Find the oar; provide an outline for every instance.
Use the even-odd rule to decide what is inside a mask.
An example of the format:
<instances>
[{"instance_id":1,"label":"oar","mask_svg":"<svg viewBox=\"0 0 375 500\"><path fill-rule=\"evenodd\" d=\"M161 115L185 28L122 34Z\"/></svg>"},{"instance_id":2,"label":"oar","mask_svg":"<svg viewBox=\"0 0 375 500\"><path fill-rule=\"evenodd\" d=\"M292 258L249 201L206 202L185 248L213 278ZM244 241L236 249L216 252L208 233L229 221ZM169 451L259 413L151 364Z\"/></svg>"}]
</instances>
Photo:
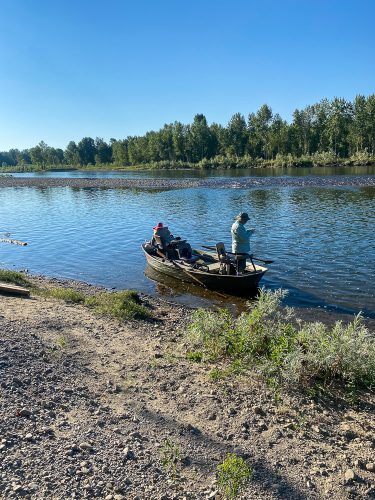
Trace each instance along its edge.
<instances>
[{"instance_id":1,"label":"oar","mask_svg":"<svg viewBox=\"0 0 375 500\"><path fill-rule=\"evenodd\" d=\"M273 260L267 260L251 256L253 260L259 261L264 263L266 264L270 264L274 262ZM199 245L203 248L216 251L216 247L203 245ZM250 254L244 253L238 253L236 254L232 252L225 252L231 255L245 255L249 257L250 259Z\"/></svg>"},{"instance_id":2,"label":"oar","mask_svg":"<svg viewBox=\"0 0 375 500\"><path fill-rule=\"evenodd\" d=\"M184 268L185 267L172 260L169 261L176 267L181 270L185 273L191 278L196 281L199 285L204 287L205 289L218 295L218 296L226 298L226 295L219 292L215 290L209 290L207 286L200 280L196 277L190 272Z\"/></svg>"},{"instance_id":3,"label":"oar","mask_svg":"<svg viewBox=\"0 0 375 500\"><path fill-rule=\"evenodd\" d=\"M207 288L207 286L197 278L186 270L184 267L173 260L170 260L171 263L176 267L184 272L190 277L198 283L205 288Z\"/></svg>"}]
</instances>

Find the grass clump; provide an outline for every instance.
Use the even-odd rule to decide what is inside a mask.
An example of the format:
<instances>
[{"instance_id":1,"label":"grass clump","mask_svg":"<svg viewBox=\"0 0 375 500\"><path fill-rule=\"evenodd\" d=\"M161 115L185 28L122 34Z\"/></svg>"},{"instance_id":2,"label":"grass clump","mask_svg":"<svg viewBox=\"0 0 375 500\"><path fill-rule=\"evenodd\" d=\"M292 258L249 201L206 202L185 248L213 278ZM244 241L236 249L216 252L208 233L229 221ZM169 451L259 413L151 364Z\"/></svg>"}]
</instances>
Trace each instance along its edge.
<instances>
[{"instance_id":1,"label":"grass clump","mask_svg":"<svg viewBox=\"0 0 375 500\"><path fill-rule=\"evenodd\" d=\"M198 351L189 351L188 353L187 351L186 358L189 360L197 363L201 363L202 361L203 356L202 352Z\"/></svg>"},{"instance_id":2,"label":"grass clump","mask_svg":"<svg viewBox=\"0 0 375 500\"><path fill-rule=\"evenodd\" d=\"M67 344L66 340L64 336L60 336L56 338L56 345L62 349L64 349L65 348Z\"/></svg>"},{"instance_id":3,"label":"grass clump","mask_svg":"<svg viewBox=\"0 0 375 500\"><path fill-rule=\"evenodd\" d=\"M217 484L219 491L223 494L224 498L231 500L236 498L251 479L253 475L253 471L243 458L238 457L234 454L228 454L225 460L217 468Z\"/></svg>"},{"instance_id":4,"label":"grass clump","mask_svg":"<svg viewBox=\"0 0 375 500\"><path fill-rule=\"evenodd\" d=\"M23 274L19 272L8 270L1 270L0 268L0 281L8 283L11 283L20 286L27 287L31 287L31 283L27 280Z\"/></svg>"},{"instance_id":5,"label":"grass clump","mask_svg":"<svg viewBox=\"0 0 375 500\"><path fill-rule=\"evenodd\" d=\"M85 305L93 309L97 312L104 314L108 314L122 320L125 319L146 319L150 317L150 313L140 302L138 294L135 291L128 290L122 291L110 293L102 293L85 299Z\"/></svg>"},{"instance_id":6,"label":"grass clump","mask_svg":"<svg viewBox=\"0 0 375 500\"><path fill-rule=\"evenodd\" d=\"M170 474L172 478L175 478L177 474L177 467L181 457L180 454L180 450L178 445L172 441L167 438L163 443L160 451L161 461L163 468Z\"/></svg>"},{"instance_id":7,"label":"grass clump","mask_svg":"<svg viewBox=\"0 0 375 500\"><path fill-rule=\"evenodd\" d=\"M137 292L131 290L127 290L116 292L105 292L92 296L88 296L83 293L70 288L57 287L43 290L39 289L35 292L46 297L50 297L70 303L81 304L93 309L97 313L110 315L121 320L128 319L148 319L150 314L147 308L141 304Z\"/></svg>"},{"instance_id":8,"label":"grass clump","mask_svg":"<svg viewBox=\"0 0 375 500\"><path fill-rule=\"evenodd\" d=\"M45 296L50 297L70 303L85 303L85 295L82 293L70 288L60 288L56 287L51 289L43 290L42 293Z\"/></svg>"},{"instance_id":9,"label":"grass clump","mask_svg":"<svg viewBox=\"0 0 375 500\"><path fill-rule=\"evenodd\" d=\"M267 380L273 380L278 383L310 386L318 381L329 382L337 379L349 387L370 387L375 385L375 338L364 325L361 316L357 316L347 326L338 321L331 329L320 322L304 323L296 319L293 310L289 308L281 308L281 301L285 294L282 290L275 291L262 291L257 302L247 311L236 318L227 310L222 309L217 312L199 310L194 313L188 329L192 350L201 352L204 361L229 363L230 369L226 368L226 373L235 373L244 369L255 368L263 374Z\"/></svg>"}]
</instances>

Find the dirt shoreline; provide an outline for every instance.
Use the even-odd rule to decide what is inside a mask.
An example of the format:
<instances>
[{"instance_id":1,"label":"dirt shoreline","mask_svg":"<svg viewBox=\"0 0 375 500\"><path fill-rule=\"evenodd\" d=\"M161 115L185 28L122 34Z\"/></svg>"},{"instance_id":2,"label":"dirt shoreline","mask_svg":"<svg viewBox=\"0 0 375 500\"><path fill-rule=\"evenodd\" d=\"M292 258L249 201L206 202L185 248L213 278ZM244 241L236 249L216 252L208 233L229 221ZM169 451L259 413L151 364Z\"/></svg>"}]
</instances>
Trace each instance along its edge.
<instances>
[{"instance_id":1,"label":"dirt shoreline","mask_svg":"<svg viewBox=\"0 0 375 500\"><path fill-rule=\"evenodd\" d=\"M52 188L62 187L81 188L122 188L145 189L178 189L203 187L208 188L240 188L304 187L375 187L375 175L366 175L364 176L330 176L325 177L315 176L293 177L256 177L234 178L186 178L180 179L158 178L139 178L135 179L117 178L53 178L0 176L0 188L13 187L29 187Z\"/></svg>"},{"instance_id":2,"label":"dirt shoreline","mask_svg":"<svg viewBox=\"0 0 375 500\"><path fill-rule=\"evenodd\" d=\"M153 313L152 321L120 321L96 314L84 307L34 295L29 299L0 295L0 498L63 499L69 498L144 499L220 498L215 483L215 469L230 451L244 457L254 470L254 477L243 494L243 499L342 499L375 497L375 472L365 467L374 462L375 435L375 394L361 394L358 404L351 406L344 401L319 400L299 394L276 393L255 377L243 377L215 382L208 376L212 366L187 362L184 330L191 313L190 309L161 299L141 295L141 300ZM36 285L46 287L67 284L86 293L95 293L99 288L83 283L37 277L30 277ZM175 477L162 466L162 459L167 441L178 453Z\"/></svg>"}]
</instances>

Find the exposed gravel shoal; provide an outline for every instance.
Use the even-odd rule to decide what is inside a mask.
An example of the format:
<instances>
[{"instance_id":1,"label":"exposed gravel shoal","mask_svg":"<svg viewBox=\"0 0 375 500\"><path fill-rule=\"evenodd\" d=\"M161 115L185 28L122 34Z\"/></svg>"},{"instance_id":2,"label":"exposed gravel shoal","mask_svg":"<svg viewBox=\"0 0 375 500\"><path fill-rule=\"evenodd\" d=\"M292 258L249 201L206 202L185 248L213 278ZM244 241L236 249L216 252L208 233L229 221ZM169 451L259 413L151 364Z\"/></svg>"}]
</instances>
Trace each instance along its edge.
<instances>
[{"instance_id":1,"label":"exposed gravel shoal","mask_svg":"<svg viewBox=\"0 0 375 500\"><path fill-rule=\"evenodd\" d=\"M354 409L341 402L334 404L301 396L275 393L254 375L215 383L208 375L213 366L187 362L184 331L191 312L188 308L142 296L142 301L152 309L156 321L119 321L95 314L85 307L36 296L27 299L0 295L0 499L36 499L98 498L110 500L220 499L215 485L215 469L230 451L245 457L254 470L254 478L243 493L242 499L326 499L373 498L375 492L374 451L375 443L374 394L360 395L360 402ZM161 450L166 440L179 449L175 479L163 467ZM58 281L30 277L39 286L55 286ZM70 281L71 286L90 293L96 288Z\"/></svg>"},{"instance_id":2,"label":"exposed gravel shoal","mask_svg":"<svg viewBox=\"0 0 375 500\"><path fill-rule=\"evenodd\" d=\"M198 179L194 178L174 179L150 179L100 178L49 178L27 177L14 177L0 176L0 187L61 187L84 188L127 188L150 189L167 189L190 188L206 187L213 188L250 188L273 187L350 187L375 187L375 176L369 175L367 176L333 176L325 177L315 176L293 177L257 177L235 178L214 178Z\"/></svg>"}]
</instances>

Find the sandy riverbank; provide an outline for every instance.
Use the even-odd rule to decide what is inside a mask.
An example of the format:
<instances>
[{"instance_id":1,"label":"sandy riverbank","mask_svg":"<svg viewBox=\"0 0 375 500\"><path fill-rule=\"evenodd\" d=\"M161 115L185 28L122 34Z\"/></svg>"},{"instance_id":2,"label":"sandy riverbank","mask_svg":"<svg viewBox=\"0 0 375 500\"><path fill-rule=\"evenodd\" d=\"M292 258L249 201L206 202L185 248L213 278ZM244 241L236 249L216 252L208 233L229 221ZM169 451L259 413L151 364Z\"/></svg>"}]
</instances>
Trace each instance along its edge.
<instances>
[{"instance_id":1,"label":"sandy riverbank","mask_svg":"<svg viewBox=\"0 0 375 500\"><path fill-rule=\"evenodd\" d=\"M366 464L373 462L375 442L374 394L362 394L355 408L342 401L317 400L297 394L274 394L261 380L240 378L213 382L208 373L212 367L187 361L184 332L191 313L190 309L142 295L143 302L153 313L152 321L120 321L96 314L83 306L32 295L30 299L0 295L0 498L90 498L125 499L220 498L215 485L215 469L230 451L245 457L254 470L254 477L242 498L324 499L373 498L375 491L375 472L366 469ZM173 479L161 462L167 439L178 452L177 477ZM31 280L43 287L56 286L56 281L38 277ZM96 289L82 283L68 283L84 292L95 293Z\"/></svg>"}]
</instances>

